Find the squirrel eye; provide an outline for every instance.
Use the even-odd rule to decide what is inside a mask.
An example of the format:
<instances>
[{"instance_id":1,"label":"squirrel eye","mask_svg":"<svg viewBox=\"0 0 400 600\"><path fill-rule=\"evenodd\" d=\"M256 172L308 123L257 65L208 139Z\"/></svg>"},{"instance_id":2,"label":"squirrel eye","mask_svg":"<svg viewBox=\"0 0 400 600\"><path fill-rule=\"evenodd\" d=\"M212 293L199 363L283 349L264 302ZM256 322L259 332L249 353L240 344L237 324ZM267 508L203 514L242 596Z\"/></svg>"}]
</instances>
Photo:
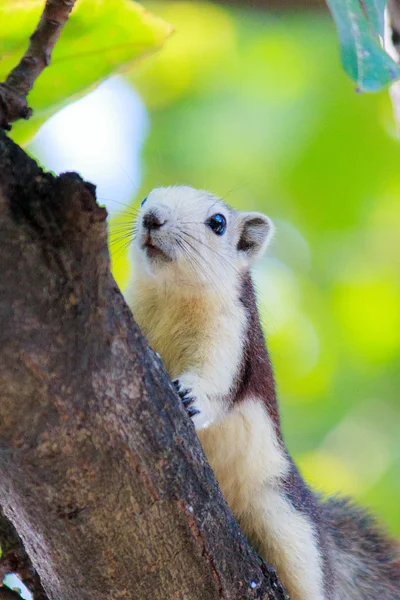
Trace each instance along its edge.
<instances>
[{"instance_id":1,"label":"squirrel eye","mask_svg":"<svg viewBox=\"0 0 400 600\"><path fill-rule=\"evenodd\" d=\"M210 217L206 222L207 225L211 228L214 233L220 236L224 234L226 230L226 219L223 215L218 213Z\"/></svg>"},{"instance_id":2,"label":"squirrel eye","mask_svg":"<svg viewBox=\"0 0 400 600\"><path fill-rule=\"evenodd\" d=\"M141 202L140 206L142 207L145 203L147 201L147 197L145 197Z\"/></svg>"}]
</instances>

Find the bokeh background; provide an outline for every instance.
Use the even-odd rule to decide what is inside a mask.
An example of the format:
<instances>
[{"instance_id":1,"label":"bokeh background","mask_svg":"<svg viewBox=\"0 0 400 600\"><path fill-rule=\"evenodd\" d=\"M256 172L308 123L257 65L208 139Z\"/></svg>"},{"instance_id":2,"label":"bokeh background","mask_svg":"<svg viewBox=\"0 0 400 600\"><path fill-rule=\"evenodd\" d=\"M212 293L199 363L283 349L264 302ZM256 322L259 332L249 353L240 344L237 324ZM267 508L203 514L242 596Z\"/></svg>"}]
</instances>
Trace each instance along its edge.
<instances>
[{"instance_id":1,"label":"bokeh background","mask_svg":"<svg viewBox=\"0 0 400 600\"><path fill-rule=\"evenodd\" d=\"M74 169L98 185L98 196L108 208L114 273L123 290L127 286L131 267L127 254L130 213L153 186L185 183L214 192L238 209L266 211L276 223L277 233L268 255L256 268L260 307L276 376L286 441L307 480L326 493L350 494L377 513L394 534L400 535L400 150L387 91L371 95L358 94L340 66L336 30L329 14L322 5L298 2L286 9L261 3L256 9L239 3L226 4L158 2L144 5L173 25L175 31L160 51L140 61L134 68L106 81L84 98L70 103L47 121L26 148L47 168L57 172ZM85 54L79 58L84 69Z\"/></svg>"}]
</instances>

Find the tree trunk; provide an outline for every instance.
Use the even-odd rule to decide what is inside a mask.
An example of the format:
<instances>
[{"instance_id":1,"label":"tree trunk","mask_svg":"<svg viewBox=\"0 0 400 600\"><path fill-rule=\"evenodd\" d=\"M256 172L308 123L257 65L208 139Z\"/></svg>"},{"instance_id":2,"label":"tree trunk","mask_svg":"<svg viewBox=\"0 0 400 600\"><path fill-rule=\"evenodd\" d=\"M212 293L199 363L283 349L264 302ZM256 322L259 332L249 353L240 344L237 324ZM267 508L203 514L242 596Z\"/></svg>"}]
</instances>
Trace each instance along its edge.
<instances>
[{"instance_id":1,"label":"tree trunk","mask_svg":"<svg viewBox=\"0 0 400 600\"><path fill-rule=\"evenodd\" d=\"M190 422L184 412L161 363L142 336L111 275L107 245L106 210L96 205L94 187L72 173L56 177L45 173L16 145L0 132L0 503L6 517L12 522L50 600L132 599L141 600L281 599L286 597L272 570L265 566L245 540L222 496Z\"/></svg>"}]
</instances>

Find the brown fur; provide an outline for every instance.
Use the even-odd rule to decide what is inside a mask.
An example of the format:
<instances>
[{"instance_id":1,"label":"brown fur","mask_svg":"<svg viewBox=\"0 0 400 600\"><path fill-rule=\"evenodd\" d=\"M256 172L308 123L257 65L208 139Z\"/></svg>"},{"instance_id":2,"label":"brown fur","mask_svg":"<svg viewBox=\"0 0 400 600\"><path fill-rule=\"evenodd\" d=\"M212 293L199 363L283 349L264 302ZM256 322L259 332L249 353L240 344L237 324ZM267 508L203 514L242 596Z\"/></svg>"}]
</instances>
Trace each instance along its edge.
<instances>
[{"instance_id":1,"label":"brown fur","mask_svg":"<svg viewBox=\"0 0 400 600\"><path fill-rule=\"evenodd\" d=\"M281 439L280 424L274 377L271 363L266 346L258 312L255 291L250 272L246 271L243 275L239 293L239 301L243 305L247 319L245 340L243 350L241 369L238 374L233 402L239 402L248 397L256 397L262 399L266 406L269 415L273 421L278 435Z\"/></svg>"}]
</instances>

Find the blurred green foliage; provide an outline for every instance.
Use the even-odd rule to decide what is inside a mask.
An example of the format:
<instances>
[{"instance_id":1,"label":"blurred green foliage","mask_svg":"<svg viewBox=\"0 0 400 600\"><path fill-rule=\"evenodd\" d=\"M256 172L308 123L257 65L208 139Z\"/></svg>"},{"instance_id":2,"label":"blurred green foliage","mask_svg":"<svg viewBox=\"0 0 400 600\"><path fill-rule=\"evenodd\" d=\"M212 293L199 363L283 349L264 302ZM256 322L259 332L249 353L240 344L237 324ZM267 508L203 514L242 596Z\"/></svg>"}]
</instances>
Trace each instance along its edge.
<instances>
[{"instance_id":1,"label":"blurred green foliage","mask_svg":"<svg viewBox=\"0 0 400 600\"><path fill-rule=\"evenodd\" d=\"M29 140L43 123L48 118L61 107L89 91L93 86L122 68L127 68L140 58L160 48L166 38L171 32L171 27L165 22L148 12L139 4L130 0L86 0L77 3L53 51L51 69L45 69L29 96L29 103L34 109L34 116L27 122L20 121L13 126L12 136L19 143ZM43 0L32 0L26 3L19 0L8 0L0 3L0 81L4 80L13 67L17 64L26 49L29 37L35 29L43 9Z\"/></svg>"},{"instance_id":2,"label":"blurred green foliage","mask_svg":"<svg viewBox=\"0 0 400 600\"><path fill-rule=\"evenodd\" d=\"M129 80L139 90L150 112L152 127L144 152L143 197L153 186L184 183L216 192L237 208L266 211L276 221L277 235L267 258L256 271L262 316L275 370L287 443L309 481L326 492L349 493L381 515L394 532L400 533L400 400L400 201L400 151L387 93L359 95L340 67L335 28L328 15L314 11L271 13L231 10L209 4L169 3L150 6L177 30L161 52L130 73ZM122 285L127 280L127 260L120 256L114 267Z\"/></svg>"},{"instance_id":3,"label":"blurred green foliage","mask_svg":"<svg viewBox=\"0 0 400 600\"><path fill-rule=\"evenodd\" d=\"M261 312L275 370L287 443L308 480L326 492L350 493L381 515L393 532L400 533L400 402L400 202L400 150L387 94L358 95L340 67L334 24L326 13L315 11L268 13L249 9L235 10L209 4L168 2L148 5L151 10L174 26L175 32L163 49L125 76L140 93L149 111L152 127L143 155L144 175L141 193L131 201L134 208L153 186L185 183L215 192L237 208L264 211L276 221L277 234L268 256L256 269ZM118 46L119 32L132 40L132 25L112 10L118 0L103 0L104 10L93 26L93 15L71 24L72 28L56 51L53 69L44 74L30 100L39 107L36 124L69 97L82 93L89 83L82 74L93 74L92 84L114 72L118 63L132 60L118 50L102 53L106 36L108 49ZM158 45L168 32L168 27L151 17L139 54ZM113 262L114 274L124 289L130 269L126 252L116 252ZM115 233L127 215L120 215L109 224ZM23 22L26 31L32 23L19 15L12 33ZM144 15L134 7L134 23ZM93 0L80 2L83 11ZM10 42L7 52L18 52ZM3 73L8 69L4 62L0 64ZM28 130L15 133L23 137Z\"/></svg>"}]
</instances>

